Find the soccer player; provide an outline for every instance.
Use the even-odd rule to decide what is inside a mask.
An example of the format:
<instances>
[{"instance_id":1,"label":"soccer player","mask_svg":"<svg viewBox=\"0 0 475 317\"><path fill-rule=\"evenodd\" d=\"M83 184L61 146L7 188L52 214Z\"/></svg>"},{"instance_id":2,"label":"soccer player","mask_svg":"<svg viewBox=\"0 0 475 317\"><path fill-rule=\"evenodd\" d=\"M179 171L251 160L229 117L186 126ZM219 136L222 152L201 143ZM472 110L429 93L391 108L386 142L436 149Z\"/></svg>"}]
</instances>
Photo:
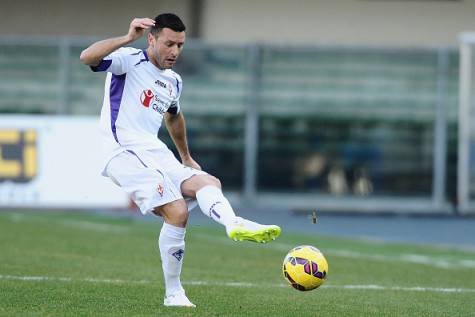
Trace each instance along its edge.
<instances>
[{"instance_id":1,"label":"soccer player","mask_svg":"<svg viewBox=\"0 0 475 317\"><path fill-rule=\"evenodd\" d=\"M230 204L221 191L221 183L217 178L201 170L200 166L191 156L188 148L185 122L179 101L182 90L182 78L171 69L182 51L185 41L185 26L179 17L174 14L159 14L154 20L147 18L133 18L126 35L96 42L82 52L79 58L95 72L107 71L103 104L101 112L101 130L107 155L102 173L127 192L139 207L143 214L150 213L163 217L164 221L158 240L166 289L164 301L165 306L195 306L186 296L180 280L185 246L185 230L190 210L198 204L203 213L217 222L225 226L227 235L235 241L247 240L264 243L273 240L280 235L280 227L273 225L262 225L236 216ZM163 119L181 159L181 164L164 143L156 137ZM144 35L147 29L148 48L143 50L126 46Z\"/></svg>"}]
</instances>

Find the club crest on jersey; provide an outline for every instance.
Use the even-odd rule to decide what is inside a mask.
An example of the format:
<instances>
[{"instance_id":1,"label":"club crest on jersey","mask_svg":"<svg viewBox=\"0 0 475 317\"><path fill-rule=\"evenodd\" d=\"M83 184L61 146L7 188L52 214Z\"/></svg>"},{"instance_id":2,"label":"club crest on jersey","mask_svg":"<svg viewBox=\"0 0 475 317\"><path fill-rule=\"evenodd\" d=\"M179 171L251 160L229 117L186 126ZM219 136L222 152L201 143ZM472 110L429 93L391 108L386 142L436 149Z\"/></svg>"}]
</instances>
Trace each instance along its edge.
<instances>
[{"instance_id":1,"label":"club crest on jersey","mask_svg":"<svg viewBox=\"0 0 475 317\"><path fill-rule=\"evenodd\" d=\"M157 192L159 193L161 197L163 197L164 189L163 185L161 184L159 184L157 188Z\"/></svg>"},{"instance_id":2,"label":"club crest on jersey","mask_svg":"<svg viewBox=\"0 0 475 317\"><path fill-rule=\"evenodd\" d=\"M151 105L150 104L154 97L152 90L148 89L142 92L140 99L143 106L147 108Z\"/></svg>"},{"instance_id":3,"label":"club crest on jersey","mask_svg":"<svg viewBox=\"0 0 475 317\"><path fill-rule=\"evenodd\" d=\"M173 90L171 86L172 85L169 85L168 90L170 96L172 96Z\"/></svg>"}]
</instances>

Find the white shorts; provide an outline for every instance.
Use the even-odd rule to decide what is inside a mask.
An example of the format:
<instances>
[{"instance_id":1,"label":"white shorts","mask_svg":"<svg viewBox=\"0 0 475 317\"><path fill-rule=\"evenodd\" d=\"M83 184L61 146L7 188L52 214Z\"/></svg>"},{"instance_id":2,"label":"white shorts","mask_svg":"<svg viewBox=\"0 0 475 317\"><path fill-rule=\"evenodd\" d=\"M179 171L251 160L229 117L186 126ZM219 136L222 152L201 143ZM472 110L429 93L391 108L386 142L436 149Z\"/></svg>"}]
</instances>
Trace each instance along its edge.
<instances>
[{"instance_id":1,"label":"white shorts","mask_svg":"<svg viewBox=\"0 0 475 317\"><path fill-rule=\"evenodd\" d=\"M170 202L183 198L181 191L181 183L186 180L195 175L202 175L208 173L185 166L179 162L168 148L153 150L127 150L118 154L110 160L105 170L105 174L115 183L126 191L140 209L142 214L151 213L155 207L161 206ZM189 210L193 209L197 204L196 200L188 198L186 200Z\"/></svg>"}]
</instances>

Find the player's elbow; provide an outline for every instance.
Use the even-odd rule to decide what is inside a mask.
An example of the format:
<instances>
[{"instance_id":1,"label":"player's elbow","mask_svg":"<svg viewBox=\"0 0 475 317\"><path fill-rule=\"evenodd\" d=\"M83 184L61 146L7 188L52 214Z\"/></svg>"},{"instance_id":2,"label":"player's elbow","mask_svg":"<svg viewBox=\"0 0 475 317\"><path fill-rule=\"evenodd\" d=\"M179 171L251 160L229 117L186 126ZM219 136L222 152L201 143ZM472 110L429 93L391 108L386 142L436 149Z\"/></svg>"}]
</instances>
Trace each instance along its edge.
<instances>
[{"instance_id":1,"label":"player's elbow","mask_svg":"<svg viewBox=\"0 0 475 317\"><path fill-rule=\"evenodd\" d=\"M82 51L79 58L82 63L89 66L97 66L98 63L94 57L89 53L87 49L86 49Z\"/></svg>"},{"instance_id":2,"label":"player's elbow","mask_svg":"<svg viewBox=\"0 0 475 317\"><path fill-rule=\"evenodd\" d=\"M88 55L86 51L87 50L83 50L81 53L79 58L82 63L86 65L90 65L88 63L90 60Z\"/></svg>"}]
</instances>

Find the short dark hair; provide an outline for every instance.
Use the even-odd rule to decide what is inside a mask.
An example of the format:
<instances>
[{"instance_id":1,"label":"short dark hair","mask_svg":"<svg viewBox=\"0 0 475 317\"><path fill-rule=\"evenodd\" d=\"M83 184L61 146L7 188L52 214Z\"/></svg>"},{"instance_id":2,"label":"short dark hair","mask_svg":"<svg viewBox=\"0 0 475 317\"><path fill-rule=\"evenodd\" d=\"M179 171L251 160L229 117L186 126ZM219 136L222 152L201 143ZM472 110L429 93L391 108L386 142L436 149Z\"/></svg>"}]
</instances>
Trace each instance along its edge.
<instances>
[{"instance_id":1,"label":"short dark hair","mask_svg":"<svg viewBox=\"0 0 475 317\"><path fill-rule=\"evenodd\" d=\"M150 31L152 35L157 36L163 28L168 28L176 32L181 32L185 31L186 28L184 24L180 18L176 15L172 13L164 13L155 17L155 24L151 29L151 31Z\"/></svg>"}]
</instances>

